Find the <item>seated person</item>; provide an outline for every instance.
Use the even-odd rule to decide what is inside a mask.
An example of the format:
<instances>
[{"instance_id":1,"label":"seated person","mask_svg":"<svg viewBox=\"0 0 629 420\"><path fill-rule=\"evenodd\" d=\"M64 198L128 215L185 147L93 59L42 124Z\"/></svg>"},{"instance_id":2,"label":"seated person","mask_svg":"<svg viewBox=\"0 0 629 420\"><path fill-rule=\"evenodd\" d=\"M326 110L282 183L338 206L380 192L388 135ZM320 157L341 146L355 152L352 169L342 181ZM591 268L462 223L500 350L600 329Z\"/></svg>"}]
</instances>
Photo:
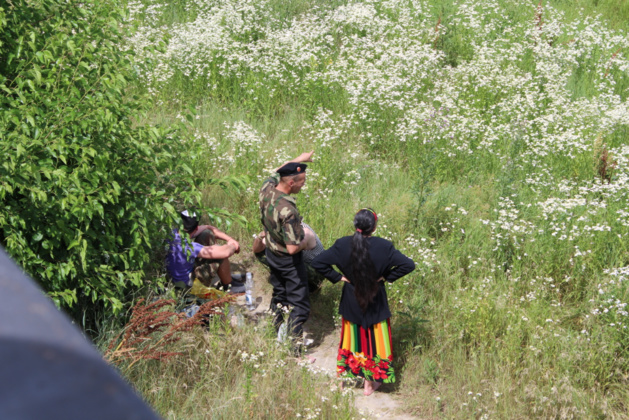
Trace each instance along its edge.
<instances>
[{"instance_id":1,"label":"seated person","mask_svg":"<svg viewBox=\"0 0 629 420\"><path fill-rule=\"evenodd\" d=\"M239 243L215 227L208 225L199 226L196 214L191 215L186 211L181 213L184 224L184 228L193 241L184 248L182 244L182 239L178 231L173 231L174 238L170 243L170 247L167 259L167 269L176 285L183 287L190 287L195 278L199 279L204 285L210 287L214 278L218 276L221 286L225 289L231 284L230 293L241 293L245 291L244 283L231 274L229 258L240 250ZM217 238L226 241L226 245L216 245Z\"/></svg>"},{"instance_id":2,"label":"seated person","mask_svg":"<svg viewBox=\"0 0 629 420\"><path fill-rule=\"evenodd\" d=\"M306 247L302 252L304 262L307 268L308 274L309 292L312 293L318 291L322 284L324 277L311 267L311 263L314 259L314 258L325 250L320 240L312 228L302 221L302 227L304 228ZM264 239L265 235L265 231L263 231L255 237L253 245L253 251L257 259L262 263L267 265L265 254L265 244Z\"/></svg>"},{"instance_id":3,"label":"seated person","mask_svg":"<svg viewBox=\"0 0 629 420\"><path fill-rule=\"evenodd\" d=\"M214 226L208 225L199 225L199 221L195 212L191 214L186 210L180 213L183 223L184 229L189 235L191 239L195 242L205 246L210 246L215 244L217 239L227 241L231 240L237 242L231 237ZM239 244L238 246L237 254L239 251Z\"/></svg>"}]
</instances>

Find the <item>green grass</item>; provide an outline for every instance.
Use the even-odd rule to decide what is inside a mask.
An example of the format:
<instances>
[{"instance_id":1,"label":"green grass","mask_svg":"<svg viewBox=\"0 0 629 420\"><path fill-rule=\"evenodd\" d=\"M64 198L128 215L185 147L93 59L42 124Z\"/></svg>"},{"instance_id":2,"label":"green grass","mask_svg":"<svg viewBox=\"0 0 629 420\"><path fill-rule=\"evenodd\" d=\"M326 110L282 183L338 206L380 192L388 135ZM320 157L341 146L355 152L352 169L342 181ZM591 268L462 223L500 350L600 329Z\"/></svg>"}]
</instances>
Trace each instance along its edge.
<instances>
[{"instance_id":1,"label":"green grass","mask_svg":"<svg viewBox=\"0 0 629 420\"><path fill-rule=\"evenodd\" d=\"M272 327L265 321L255 325L250 322L234 327L229 324L229 320L216 317L210 320L209 326L185 334L173 350L180 352L178 356L165 360L143 360L134 364L121 362L119 368L153 408L165 418L205 419L209 418L232 419L244 417L289 419L316 413L321 417L349 419L357 416L349 393L338 390L339 382L335 379L298 364L294 358L288 357L289 349L277 345L273 336Z\"/></svg>"},{"instance_id":2,"label":"green grass","mask_svg":"<svg viewBox=\"0 0 629 420\"><path fill-rule=\"evenodd\" d=\"M625 276L605 272L629 263L626 174L627 123L603 112L608 107L623 107L629 88L627 71L607 64L615 51L580 39L579 50L569 39L581 36L589 24L583 17L601 13L604 25L589 28L607 41L612 30L627 37L629 6L617 1L551 1L543 4L542 29L535 23L537 2L496 1L497 12L490 3L428 1L422 4L374 5L375 14L364 21L330 24L329 31L279 58L283 80L272 70L251 65L221 75L229 54L247 54L281 31L299 27L300 19L320 12L318 23L287 38L297 39L355 3L272 0L261 15L247 18L256 29L237 31L231 49L206 56L207 74L185 78L181 72L159 86L151 121L167 122L192 104L198 114L191 127L206 155L193 169L200 179L244 175L248 187L240 192L213 187L204 191L204 204L245 216L249 226L232 226L229 233L246 243L259 230L257 192L268 170L306 150L315 150L315 160L309 167L306 187L296 199L305 221L314 227L326 246L350 232L355 210L371 205L381 216L377 234L390 240L418 263L416 271L388 288L400 376L394 391L409 412L425 418L627 418L628 338L622 304L628 300ZM322 417L339 415L313 396L302 402L299 394L311 388L336 401L343 419L354 416L349 399L324 390L329 381L289 364L272 373L271 363L284 358L265 326L236 330L217 324L191 342L183 361L168 364L148 363L125 374L165 418L202 417L211 409L217 418L238 418L243 412L256 418L288 418L309 408L320 407ZM426 56L408 49L381 65L388 52L402 47L395 40L401 28L392 26L381 33L375 23L388 19L408 28L408 45L427 46ZM314 302L313 316L329 325L335 314L338 290L326 287ZM252 371L234 356L234 349L251 352L260 347L270 358L267 366ZM195 19L196 11L185 13L185 2L170 3L159 24L169 25ZM596 171L602 148L597 141L613 151L610 158L611 186ZM460 21L473 18L460 5L469 3L479 16L479 27ZM299 54L314 51L313 66L302 65ZM282 401L288 411L278 412L272 401ZM440 16L443 33L434 34ZM434 64L427 64L428 53L435 53ZM625 46L618 57L629 54Z\"/></svg>"}]
</instances>

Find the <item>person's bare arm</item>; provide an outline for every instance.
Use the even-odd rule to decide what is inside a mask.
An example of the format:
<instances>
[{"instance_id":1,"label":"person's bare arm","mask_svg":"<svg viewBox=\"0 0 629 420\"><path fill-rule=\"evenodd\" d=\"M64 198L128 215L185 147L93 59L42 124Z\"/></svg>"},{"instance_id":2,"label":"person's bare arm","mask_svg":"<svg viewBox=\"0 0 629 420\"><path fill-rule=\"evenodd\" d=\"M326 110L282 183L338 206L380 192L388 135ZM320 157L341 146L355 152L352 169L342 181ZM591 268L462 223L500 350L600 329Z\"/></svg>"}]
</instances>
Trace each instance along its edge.
<instances>
[{"instance_id":1,"label":"person's bare arm","mask_svg":"<svg viewBox=\"0 0 629 420\"><path fill-rule=\"evenodd\" d=\"M259 235L255 237L252 248L253 252L257 254L258 253L264 251L266 247L264 240L265 236L266 236L266 232L262 231Z\"/></svg>"},{"instance_id":2,"label":"person's bare arm","mask_svg":"<svg viewBox=\"0 0 629 420\"><path fill-rule=\"evenodd\" d=\"M307 243L305 240L301 241L299 245L292 245L288 244L286 245L287 251L290 255L293 255L305 249L306 249Z\"/></svg>"},{"instance_id":3,"label":"person's bare arm","mask_svg":"<svg viewBox=\"0 0 629 420\"><path fill-rule=\"evenodd\" d=\"M224 259L230 257L236 253L239 247L238 243L234 240L230 240L224 245L219 245L205 246L199 251L198 257L206 259Z\"/></svg>"},{"instance_id":4,"label":"person's bare arm","mask_svg":"<svg viewBox=\"0 0 629 420\"><path fill-rule=\"evenodd\" d=\"M316 238L314 232L310 229L304 226L303 227L305 236L304 240L306 244L304 248L306 250L310 250L316 247Z\"/></svg>"},{"instance_id":5,"label":"person's bare arm","mask_svg":"<svg viewBox=\"0 0 629 420\"><path fill-rule=\"evenodd\" d=\"M236 243L237 248L235 252L238 253L240 250L240 246L238 242L228 235L217 228L213 226L210 225L209 227L212 231L214 235L217 239L223 240L227 242L232 241Z\"/></svg>"},{"instance_id":6,"label":"person's bare arm","mask_svg":"<svg viewBox=\"0 0 629 420\"><path fill-rule=\"evenodd\" d=\"M226 241L233 239L228 235L217 228L213 226L209 225L208 226L208 227L213 233L216 238L219 239Z\"/></svg>"},{"instance_id":7,"label":"person's bare arm","mask_svg":"<svg viewBox=\"0 0 629 420\"><path fill-rule=\"evenodd\" d=\"M285 165L289 163L297 163L312 162L312 155L314 154L314 150L310 152L305 152L293 159L283 163L283 164L273 170L273 172L275 172L280 168Z\"/></svg>"}]
</instances>

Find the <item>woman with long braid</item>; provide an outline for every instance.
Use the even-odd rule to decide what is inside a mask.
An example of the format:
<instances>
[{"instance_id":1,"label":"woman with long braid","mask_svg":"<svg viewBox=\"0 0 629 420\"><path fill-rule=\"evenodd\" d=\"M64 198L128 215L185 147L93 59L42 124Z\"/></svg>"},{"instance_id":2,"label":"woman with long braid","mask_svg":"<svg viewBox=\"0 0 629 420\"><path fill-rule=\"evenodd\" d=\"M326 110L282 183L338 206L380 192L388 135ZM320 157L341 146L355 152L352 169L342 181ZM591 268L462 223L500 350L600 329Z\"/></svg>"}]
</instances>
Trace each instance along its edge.
<instances>
[{"instance_id":1,"label":"woman with long braid","mask_svg":"<svg viewBox=\"0 0 629 420\"><path fill-rule=\"evenodd\" d=\"M393 357L390 324L389 320L391 313L389 309L384 281L392 282L413 271L415 266L412 260L396 250L391 242L381 238L372 236L377 226L377 215L372 209L361 209L354 217L355 234L338 239L332 247L317 256L312 263L313 267L333 283L344 282L339 309L342 319L342 326L337 365L337 374L352 377L361 377L365 378L364 395L370 395L383 383L393 383L395 379L392 363ZM336 265L341 274L331 267Z\"/></svg>"}]
</instances>

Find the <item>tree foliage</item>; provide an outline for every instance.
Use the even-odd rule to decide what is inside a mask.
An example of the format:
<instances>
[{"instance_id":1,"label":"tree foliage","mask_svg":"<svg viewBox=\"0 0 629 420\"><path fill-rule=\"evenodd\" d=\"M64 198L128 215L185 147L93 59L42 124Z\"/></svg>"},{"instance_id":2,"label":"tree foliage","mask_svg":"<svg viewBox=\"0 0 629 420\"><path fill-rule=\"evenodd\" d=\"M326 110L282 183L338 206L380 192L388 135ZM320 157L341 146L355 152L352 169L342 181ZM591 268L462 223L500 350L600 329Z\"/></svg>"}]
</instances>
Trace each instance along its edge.
<instances>
[{"instance_id":1,"label":"tree foliage","mask_svg":"<svg viewBox=\"0 0 629 420\"><path fill-rule=\"evenodd\" d=\"M142 285L144 271L151 258L151 249L162 241L176 217L175 204L198 202L199 195L194 185L187 147L176 127L165 128L141 123L150 104L148 98L128 93L137 76L132 53L125 48L124 12L115 1L76 0L0 0L0 197L0 242L14 259L62 306L102 304L115 310L120 310L125 294L132 288Z\"/></svg>"}]
</instances>

